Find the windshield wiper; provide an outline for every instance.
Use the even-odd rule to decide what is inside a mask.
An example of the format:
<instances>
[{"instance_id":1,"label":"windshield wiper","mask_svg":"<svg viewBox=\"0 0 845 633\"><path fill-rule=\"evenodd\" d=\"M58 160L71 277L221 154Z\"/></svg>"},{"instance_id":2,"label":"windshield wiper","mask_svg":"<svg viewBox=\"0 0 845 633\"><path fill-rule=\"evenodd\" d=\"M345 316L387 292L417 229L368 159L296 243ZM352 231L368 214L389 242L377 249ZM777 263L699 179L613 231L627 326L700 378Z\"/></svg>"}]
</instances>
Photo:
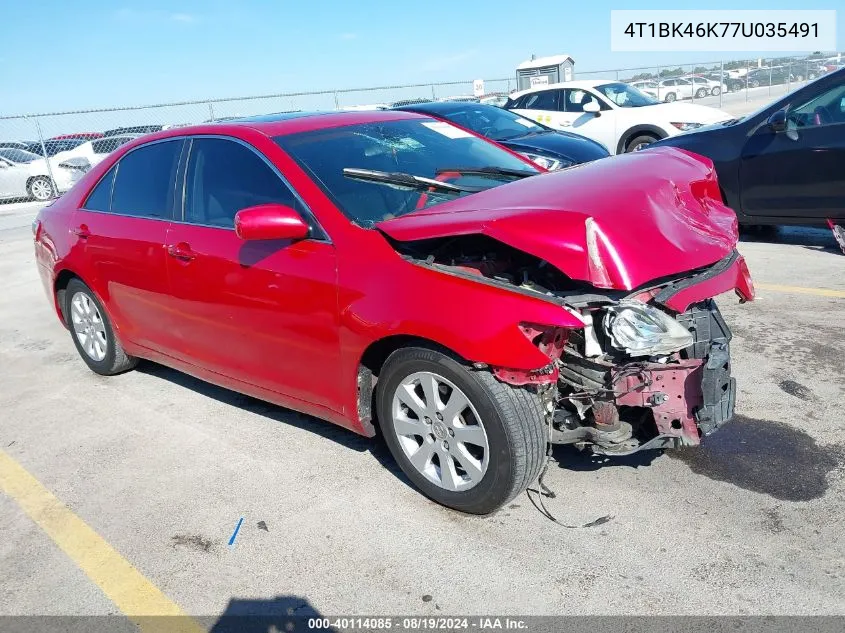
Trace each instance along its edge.
<instances>
[{"instance_id":1,"label":"windshield wiper","mask_svg":"<svg viewBox=\"0 0 845 633\"><path fill-rule=\"evenodd\" d=\"M350 178L396 186L414 190L427 190L431 188L445 192L457 194L464 193L475 193L485 190L481 187L474 187L460 186L450 183L411 174L399 172L389 172L357 168L343 168L342 172L345 176Z\"/></svg>"},{"instance_id":2,"label":"windshield wiper","mask_svg":"<svg viewBox=\"0 0 845 633\"><path fill-rule=\"evenodd\" d=\"M483 177L490 177L503 176L521 178L538 175L540 172L516 169L504 168L490 166L490 167L473 168L469 167L450 167L437 169L435 173L438 175L451 172L468 175Z\"/></svg>"}]
</instances>

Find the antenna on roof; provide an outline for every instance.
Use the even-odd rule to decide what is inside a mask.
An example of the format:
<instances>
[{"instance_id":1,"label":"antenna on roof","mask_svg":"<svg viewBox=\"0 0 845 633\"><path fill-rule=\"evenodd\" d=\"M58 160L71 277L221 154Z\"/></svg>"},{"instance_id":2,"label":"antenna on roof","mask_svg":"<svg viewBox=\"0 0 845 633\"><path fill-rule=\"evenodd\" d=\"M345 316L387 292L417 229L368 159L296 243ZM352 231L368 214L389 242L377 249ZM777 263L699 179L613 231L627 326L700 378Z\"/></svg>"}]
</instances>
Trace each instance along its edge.
<instances>
[{"instance_id":1,"label":"antenna on roof","mask_svg":"<svg viewBox=\"0 0 845 633\"><path fill-rule=\"evenodd\" d=\"M531 56L530 60L533 61L536 59L536 55L532 53Z\"/></svg>"}]
</instances>

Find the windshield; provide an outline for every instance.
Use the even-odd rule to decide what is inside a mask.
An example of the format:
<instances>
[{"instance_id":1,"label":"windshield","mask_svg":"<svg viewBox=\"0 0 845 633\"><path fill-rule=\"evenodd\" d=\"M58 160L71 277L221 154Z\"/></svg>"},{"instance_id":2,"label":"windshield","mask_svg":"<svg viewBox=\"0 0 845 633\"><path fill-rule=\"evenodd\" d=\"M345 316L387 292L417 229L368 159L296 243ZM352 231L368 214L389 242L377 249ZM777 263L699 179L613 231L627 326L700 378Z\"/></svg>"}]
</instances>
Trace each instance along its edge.
<instances>
[{"instance_id":1,"label":"windshield","mask_svg":"<svg viewBox=\"0 0 845 633\"><path fill-rule=\"evenodd\" d=\"M28 163L33 161L39 159L39 156L33 153L24 150L11 148L0 148L0 157L4 158L15 163Z\"/></svg>"},{"instance_id":2,"label":"windshield","mask_svg":"<svg viewBox=\"0 0 845 633\"><path fill-rule=\"evenodd\" d=\"M639 107L657 104L658 102L653 98L645 94L633 86L617 82L596 86L596 89L613 103L620 107Z\"/></svg>"},{"instance_id":3,"label":"windshield","mask_svg":"<svg viewBox=\"0 0 845 633\"><path fill-rule=\"evenodd\" d=\"M345 215L356 224L368 227L380 221L436 205L459 196L472 195L472 191L448 191L444 189L414 189L395 183L350 177L349 169L403 174L450 183L462 189L485 189L514 181L517 176L491 173L480 174L458 173L458 169L466 170L490 168L516 171L522 174L539 172L530 165L502 149L446 122L415 119L368 123L316 130L275 137L275 142L299 163L334 201Z\"/></svg>"},{"instance_id":4,"label":"windshield","mask_svg":"<svg viewBox=\"0 0 845 633\"><path fill-rule=\"evenodd\" d=\"M463 108L437 113L442 117L491 139L501 141L523 136L529 133L540 133L549 130L545 126L541 126L529 119L494 106L475 104Z\"/></svg>"}]
</instances>

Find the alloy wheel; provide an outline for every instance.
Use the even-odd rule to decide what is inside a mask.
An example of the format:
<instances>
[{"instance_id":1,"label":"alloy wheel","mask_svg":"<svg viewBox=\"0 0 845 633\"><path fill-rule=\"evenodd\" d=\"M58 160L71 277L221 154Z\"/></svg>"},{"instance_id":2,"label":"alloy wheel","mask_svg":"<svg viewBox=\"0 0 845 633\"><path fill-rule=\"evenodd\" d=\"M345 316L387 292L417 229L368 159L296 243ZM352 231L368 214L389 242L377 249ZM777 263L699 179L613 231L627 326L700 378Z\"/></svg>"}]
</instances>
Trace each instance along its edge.
<instances>
[{"instance_id":1,"label":"alloy wheel","mask_svg":"<svg viewBox=\"0 0 845 633\"><path fill-rule=\"evenodd\" d=\"M37 178L30 184L30 189L33 197L39 201L44 201L50 199L53 194L53 188L49 180L42 178Z\"/></svg>"},{"instance_id":2,"label":"alloy wheel","mask_svg":"<svg viewBox=\"0 0 845 633\"><path fill-rule=\"evenodd\" d=\"M71 321L77 339L81 347L90 358L97 362L103 361L108 350L108 340L104 321L96 305L89 295L83 292L76 292L73 296L71 302Z\"/></svg>"},{"instance_id":3,"label":"alloy wheel","mask_svg":"<svg viewBox=\"0 0 845 633\"><path fill-rule=\"evenodd\" d=\"M431 482L447 491L463 491L474 487L484 478L489 462L489 446L486 432L477 410L463 391L450 381L435 373L424 371L410 374L398 385L392 400L392 428L403 451L414 468Z\"/></svg>"}]
</instances>

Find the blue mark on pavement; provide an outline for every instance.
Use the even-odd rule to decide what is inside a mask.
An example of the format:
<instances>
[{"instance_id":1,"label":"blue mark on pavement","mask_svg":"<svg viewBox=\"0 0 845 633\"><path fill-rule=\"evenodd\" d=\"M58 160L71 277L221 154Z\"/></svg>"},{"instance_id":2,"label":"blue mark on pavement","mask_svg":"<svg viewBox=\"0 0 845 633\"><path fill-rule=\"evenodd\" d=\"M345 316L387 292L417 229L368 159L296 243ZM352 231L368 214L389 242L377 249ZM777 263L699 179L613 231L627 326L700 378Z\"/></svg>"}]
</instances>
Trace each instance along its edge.
<instances>
[{"instance_id":1,"label":"blue mark on pavement","mask_svg":"<svg viewBox=\"0 0 845 633\"><path fill-rule=\"evenodd\" d=\"M244 518L241 517L238 522L233 533L228 542L228 546L233 546L235 540L243 522Z\"/></svg>"}]
</instances>

